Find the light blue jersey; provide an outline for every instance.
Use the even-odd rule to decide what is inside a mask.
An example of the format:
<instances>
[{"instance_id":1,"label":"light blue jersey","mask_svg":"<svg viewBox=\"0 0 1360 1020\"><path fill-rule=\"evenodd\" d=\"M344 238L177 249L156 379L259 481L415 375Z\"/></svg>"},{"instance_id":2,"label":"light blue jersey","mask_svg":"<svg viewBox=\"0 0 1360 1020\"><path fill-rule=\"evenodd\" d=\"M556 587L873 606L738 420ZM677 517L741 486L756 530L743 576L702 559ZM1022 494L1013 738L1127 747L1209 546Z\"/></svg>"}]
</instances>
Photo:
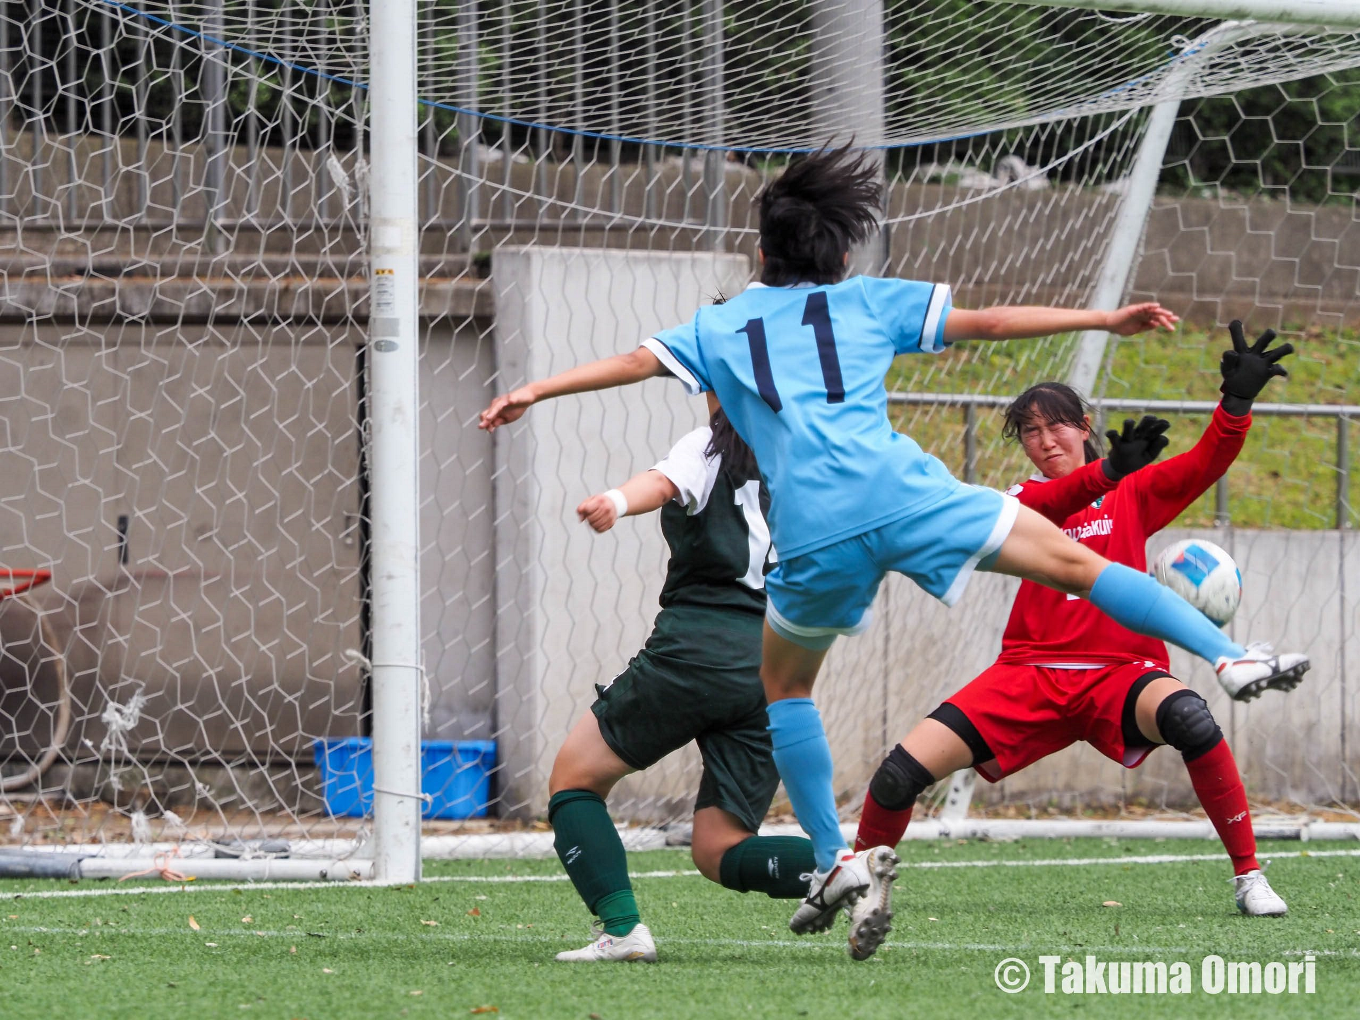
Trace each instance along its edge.
<instances>
[{"instance_id":1,"label":"light blue jersey","mask_svg":"<svg viewBox=\"0 0 1360 1020\"><path fill-rule=\"evenodd\" d=\"M738 433L752 447L772 498L769 519L773 540L781 558L796 557L920 511L950 495L959 485L943 464L907 436L894 432L887 417L886 373L898 353L940 353L951 300L948 286L893 279L854 277L836 284L770 287L755 283L724 304L700 308L689 323L657 334L644 343L693 394L713 390Z\"/></svg>"}]
</instances>

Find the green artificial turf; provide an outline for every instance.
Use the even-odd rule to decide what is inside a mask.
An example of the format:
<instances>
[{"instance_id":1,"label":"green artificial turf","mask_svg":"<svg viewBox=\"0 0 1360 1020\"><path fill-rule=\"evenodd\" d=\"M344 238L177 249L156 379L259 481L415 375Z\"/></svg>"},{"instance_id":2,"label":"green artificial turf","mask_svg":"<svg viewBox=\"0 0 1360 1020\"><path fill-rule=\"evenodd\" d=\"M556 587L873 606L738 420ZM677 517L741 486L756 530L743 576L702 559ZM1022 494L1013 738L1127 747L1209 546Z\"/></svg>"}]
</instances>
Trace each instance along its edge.
<instances>
[{"instance_id":1,"label":"green artificial turf","mask_svg":"<svg viewBox=\"0 0 1360 1020\"><path fill-rule=\"evenodd\" d=\"M634 879L643 915L658 939L659 964L563 965L552 954L588 941L588 917L566 881L521 881L530 876L561 877L556 861L429 862L425 882L410 888L233 888L195 883L186 891L119 893L116 883L11 882L0 886L0 1015L9 1018L305 1017L315 1020L380 1017L600 1018L843 1017L1149 1017L1355 1017L1360 994L1360 853L1355 844L1272 844L1263 853L1311 854L1276 858L1269 877L1292 907L1286 919L1242 918L1234 910L1221 846L1209 842L1092 840L904 844L895 932L874 960L855 964L844 952L844 923L827 935L796 938L785 927L792 905L756 895L738 896L696 877L685 853L662 851L632 855L634 872L688 872ZM1184 996L1045 995L1037 957L1048 952L1075 959L1189 961L1196 991ZM1211 953L1243 961L1300 961L1305 950L1317 953L1315 995L1208 995L1199 990L1201 959ZM1026 961L1036 976L1027 990L1010 996L996 989L993 970L1008 956ZM1127 859L1145 855L1214 855L1213 859L1134 864ZM1075 863L1031 866L1023 862L1057 859Z\"/></svg>"}]
</instances>

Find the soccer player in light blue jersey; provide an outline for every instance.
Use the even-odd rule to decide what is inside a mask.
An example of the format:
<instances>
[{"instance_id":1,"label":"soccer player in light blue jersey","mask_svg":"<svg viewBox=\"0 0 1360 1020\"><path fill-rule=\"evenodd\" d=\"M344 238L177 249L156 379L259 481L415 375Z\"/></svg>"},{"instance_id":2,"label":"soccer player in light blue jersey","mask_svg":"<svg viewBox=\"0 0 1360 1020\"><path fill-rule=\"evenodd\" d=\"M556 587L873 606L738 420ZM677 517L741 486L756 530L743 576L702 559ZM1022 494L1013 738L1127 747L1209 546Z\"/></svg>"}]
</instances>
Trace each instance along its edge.
<instances>
[{"instance_id":1,"label":"soccer player in light blue jersey","mask_svg":"<svg viewBox=\"0 0 1360 1020\"><path fill-rule=\"evenodd\" d=\"M1094 328L1126 336L1175 325L1177 317L1154 301L1105 312L1014 306L971 311L954 308L947 285L844 275L850 248L875 230L882 193L874 163L845 149L816 153L792 165L759 196L761 279L722 305L700 308L689 322L647 338L634 352L587 364L496 398L480 418L487 431L516 420L539 400L673 374L693 393L714 391L739 434L753 449L771 497L769 524L780 561L768 578L762 669L775 762L799 821L813 842L817 866L808 895L789 923L796 933L826 930L843 907L851 914L850 952L857 960L871 956L890 929L890 896L897 858L887 846L852 854L838 828L829 744L810 692L834 637L865 630L873 598L886 571L899 571L948 605L958 600L975 568L1021 577L1087 599L1122 626L1185 648L1214 664L1224 682L1249 683L1298 669L1303 655L1275 656L1265 646L1238 646L1189 604L1145 574L1104 559L1010 496L955 480L942 463L889 425L884 378L895 356L940 353L955 341L1030 338Z\"/></svg>"}]
</instances>

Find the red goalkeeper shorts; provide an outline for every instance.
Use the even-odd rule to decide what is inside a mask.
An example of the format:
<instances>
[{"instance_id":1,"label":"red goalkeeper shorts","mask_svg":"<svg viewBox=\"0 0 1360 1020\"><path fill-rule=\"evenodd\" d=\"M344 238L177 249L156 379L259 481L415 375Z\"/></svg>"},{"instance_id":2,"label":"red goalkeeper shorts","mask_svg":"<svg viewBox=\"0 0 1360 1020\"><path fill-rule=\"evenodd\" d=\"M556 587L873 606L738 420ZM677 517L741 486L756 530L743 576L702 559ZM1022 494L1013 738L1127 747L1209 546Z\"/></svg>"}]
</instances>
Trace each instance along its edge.
<instances>
[{"instance_id":1,"label":"red goalkeeper shorts","mask_svg":"<svg viewBox=\"0 0 1360 1020\"><path fill-rule=\"evenodd\" d=\"M994 664L942 704L931 716L953 729L974 749L977 772L993 783L1078 741L1086 741L1109 758L1129 768L1137 767L1156 746L1139 732L1134 712L1137 695L1154 679L1171 675L1151 662L1141 661L1086 669L1062 669L1032 665Z\"/></svg>"}]
</instances>

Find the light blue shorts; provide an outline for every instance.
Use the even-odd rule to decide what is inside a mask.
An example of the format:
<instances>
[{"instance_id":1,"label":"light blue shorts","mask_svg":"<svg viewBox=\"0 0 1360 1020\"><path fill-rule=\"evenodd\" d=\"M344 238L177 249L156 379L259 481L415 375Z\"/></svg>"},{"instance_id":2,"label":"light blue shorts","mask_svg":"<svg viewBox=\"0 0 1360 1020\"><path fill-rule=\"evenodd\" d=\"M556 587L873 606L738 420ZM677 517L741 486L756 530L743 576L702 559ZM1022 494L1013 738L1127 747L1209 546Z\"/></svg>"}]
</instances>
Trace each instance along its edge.
<instances>
[{"instance_id":1,"label":"light blue shorts","mask_svg":"<svg viewBox=\"0 0 1360 1020\"><path fill-rule=\"evenodd\" d=\"M778 563L765 580L768 596L767 621L775 632L795 643L812 649L828 648L837 635L862 633L871 623L870 606L887 571L900 572L950 607L958 601L978 564L998 551L1014 524L1020 505L1015 498L990 489L961 483L947 497L923 510L863 533Z\"/></svg>"}]
</instances>

